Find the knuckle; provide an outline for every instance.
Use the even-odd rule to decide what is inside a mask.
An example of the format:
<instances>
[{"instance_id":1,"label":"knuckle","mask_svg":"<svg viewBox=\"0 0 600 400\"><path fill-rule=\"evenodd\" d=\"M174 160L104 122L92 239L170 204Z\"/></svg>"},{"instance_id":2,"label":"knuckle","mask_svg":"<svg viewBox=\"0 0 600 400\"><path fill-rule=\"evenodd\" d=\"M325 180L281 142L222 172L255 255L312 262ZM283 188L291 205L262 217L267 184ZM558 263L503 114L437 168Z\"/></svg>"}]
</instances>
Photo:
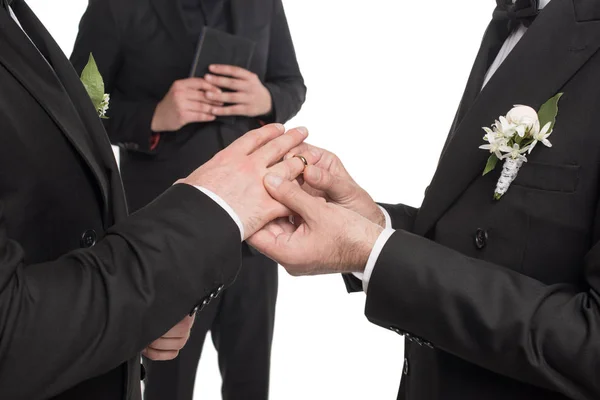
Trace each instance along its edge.
<instances>
[{"instance_id":1,"label":"knuckle","mask_svg":"<svg viewBox=\"0 0 600 400\"><path fill-rule=\"evenodd\" d=\"M156 352L152 349L147 349L146 348L145 353L146 358L148 358L152 360L157 360L157 356Z\"/></svg>"}]
</instances>

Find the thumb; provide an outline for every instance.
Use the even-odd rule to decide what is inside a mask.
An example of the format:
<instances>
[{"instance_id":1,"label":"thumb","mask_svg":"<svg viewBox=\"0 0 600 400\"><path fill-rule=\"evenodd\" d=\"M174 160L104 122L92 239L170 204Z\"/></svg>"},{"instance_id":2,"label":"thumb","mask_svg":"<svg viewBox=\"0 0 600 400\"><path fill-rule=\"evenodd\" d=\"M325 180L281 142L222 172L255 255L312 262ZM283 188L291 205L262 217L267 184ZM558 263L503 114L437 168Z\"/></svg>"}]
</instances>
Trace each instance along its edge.
<instances>
[{"instance_id":1,"label":"thumb","mask_svg":"<svg viewBox=\"0 0 600 400\"><path fill-rule=\"evenodd\" d=\"M313 188L325 192L331 200L338 202L348 198L355 192L356 188L352 181L348 179L340 179L327 170L312 165L308 165L303 174L304 182Z\"/></svg>"},{"instance_id":2,"label":"thumb","mask_svg":"<svg viewBox=\"0 0 600 400\"><path fill-rule=\"evenodd\" d=\"M273 174L267 174L264 180L265 187L271 196L280 203L301 216L306 221L313 221L312 215L318 208L322 206L322 203L304 191L299 185L284 179L280 176Z\"/></svg>"}]
</instances>

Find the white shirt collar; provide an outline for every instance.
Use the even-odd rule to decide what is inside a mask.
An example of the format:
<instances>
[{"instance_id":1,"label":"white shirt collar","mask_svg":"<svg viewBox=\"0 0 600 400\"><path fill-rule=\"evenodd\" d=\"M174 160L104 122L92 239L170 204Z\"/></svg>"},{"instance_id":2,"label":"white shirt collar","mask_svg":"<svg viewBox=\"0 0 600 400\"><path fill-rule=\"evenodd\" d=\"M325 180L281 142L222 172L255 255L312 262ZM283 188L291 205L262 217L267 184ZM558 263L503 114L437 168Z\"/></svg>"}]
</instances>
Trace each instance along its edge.
<instances>
[{"instance_id":1,"label":"white shirt collar","mask_svg":"<svg viewBox=\"0 0 600 400\"><path fill-rule=\"evenodd\" d=\"M549 4L550 0L540 0L538 6L539 10L543 9L543 8Z\"/></svg>"},{"instance_id":2,"label":"white shirt collar","mask_svg":"<svg viewBox=\"0 0 600 400\"><path fill-rule=\"evenodd\" d=\"M547 6L550 1L551 0L539 0L538 6L538 10L542 10L545 6ZM515 4L517 0L512 0L512 3Z\"/></svg>"}]
</instances>

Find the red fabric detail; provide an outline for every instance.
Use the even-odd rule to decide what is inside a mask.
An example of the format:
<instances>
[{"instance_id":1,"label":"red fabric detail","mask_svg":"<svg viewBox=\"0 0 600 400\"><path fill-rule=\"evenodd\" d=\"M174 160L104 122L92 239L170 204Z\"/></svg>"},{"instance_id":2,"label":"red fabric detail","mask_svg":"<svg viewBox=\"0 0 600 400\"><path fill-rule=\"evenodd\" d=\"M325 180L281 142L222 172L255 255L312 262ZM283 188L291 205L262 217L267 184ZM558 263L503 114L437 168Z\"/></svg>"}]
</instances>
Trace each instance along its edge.
<instances>
[{"instance_id":1,"label":"red fabric detail","mask_svg":"<svg viewBox=\"0 0 600 400\"><path fill-rule=\"evenodd\" d=\"M153 133L151 136L149 141L150 145L150 149L151 151L155 150L159 143L160 139L160 133Z\"/></svg>"}]
</instances>

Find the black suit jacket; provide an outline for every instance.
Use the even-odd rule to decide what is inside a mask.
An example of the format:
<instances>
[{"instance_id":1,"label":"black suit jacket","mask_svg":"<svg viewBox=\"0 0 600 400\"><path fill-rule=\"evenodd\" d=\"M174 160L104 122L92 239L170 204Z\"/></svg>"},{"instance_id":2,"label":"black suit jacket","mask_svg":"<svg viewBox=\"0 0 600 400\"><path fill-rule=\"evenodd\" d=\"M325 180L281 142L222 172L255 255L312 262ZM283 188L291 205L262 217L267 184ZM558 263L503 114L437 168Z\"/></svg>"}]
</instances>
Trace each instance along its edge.
<instances>
[{"instance_id":1,"label":"black suit jacket","mask_svg":"<svg viewBox=\"0 0 600 400\"><path fill-rule=\"evenodd\" d=\"M0 9L0 129L3 135L0 150L0 398L8 400L67 399L139 399L140 392L138 352L173 326L195 306L233 281L240 264L239 230L224 211L196 189L182 185L173 187L146 209L128 218L117 167L105 132L86 92L66 57L24 2L15 0L12 7L40 53L4 9Z\"/></svg>"},{"instance_id":2,"label":"black suit jacket","mask_svg":"<svg viewBox=\"0 0 600 400\"><path fill-rule=\"evenodd\" d=\"M543 11L455 127L420 210L400 205L388 207L397 231L387 243L378 260L368 287L366 315L372 322L406 336L406 366L399 398L415 400L445 399L567 399L590 400L600 398L598 363L600 356L600 141L597 113L600 103L600 1L553 0ZM488 154L477 148L482 142L481 126L487 126L518 103L537 108L558 92L564 92L550 148L536 147L506 195L499 202L491 199L501 168L485 176L481 176Z\"/></svg>"},{"instance_id":3,"label":"black suit jacket","mask_svg":"<svg viewBox=\"0 0 600 400\"><path fill-rule=\"evenodd\" d=\"M150 150L151 122L157 104L166 94L174 81L189 77L198 39L187 31L177 0L91 0L80 24L80 28L71 60L77 71L81 71L87 62L90 52L94 54L112 99L106 123L107 130L112 142L121 147L121 169L128 197L134 209L148 201L181 176L189 173L239 136L260 126L256 118L237 117L235 124L207 123L191 124L176 132L163 133L156 149ZM264 122L286 122L298 112L305 99L306 89L299 68L281 0L231 0L232 33L257 42L250 70L258 75L272 95L273 113Z\"/></svg>"}]
</instances>

